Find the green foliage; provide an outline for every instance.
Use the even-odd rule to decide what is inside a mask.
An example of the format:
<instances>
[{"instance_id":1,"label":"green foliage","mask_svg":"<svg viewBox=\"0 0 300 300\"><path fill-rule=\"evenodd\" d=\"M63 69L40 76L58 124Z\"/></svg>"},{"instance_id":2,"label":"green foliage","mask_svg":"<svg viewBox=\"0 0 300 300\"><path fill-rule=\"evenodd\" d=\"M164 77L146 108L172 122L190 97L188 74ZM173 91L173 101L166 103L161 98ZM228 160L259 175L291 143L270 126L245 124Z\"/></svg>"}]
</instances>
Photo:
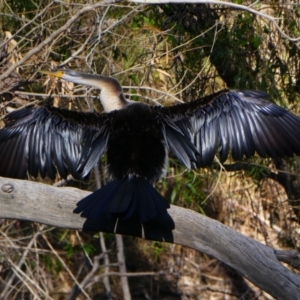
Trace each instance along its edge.
<instances>
[{"instance_id":1,"label":"green foliage","mask_svg":"<svg viewBox=\"0 0 300 300\"><path fill-rule=\"evenodd\" d=\"M9 0L4 2L7 5L1 4L2 8L2 12L8 13L4 16L0 17L1 22L0 26L5 30L14 31L14 28L17 28L22 26L22 22L16 17L23 18L31 19L34 17L37 10L37 6L32 1L28 0ZM10 10L9 7L13 7L13 13L16 15L12 15ZM11 15L10 17L7 15Z\"/></svg>"},{"instance_id":2,"label":"green foliage","mask_svg":"<svg viewBox=\"0 0 300 300\"><path fill-rule=\"evenodd\" d=\"M148 244L145 250L147 251L149 256L152 258L153 262L159 262L163 254L164 254L168 251L168 247L165 244L157 242L150 242L152 243Z\"/></svg>"},{"instance_id":3,"label":"green foliage","mask_svg":"<svg viewBox=\"0 0 300 300\"><path fill-rule=\"evenodd\" d=\"M51 273L53 272L57 275L63 270L63 266L60 260L58 259L53 258L53 256L51 255L45 255L44 257L44 261L43 261L45 266L47 270L47 272Z\"/></svg>"},{"instance_id":4,"label":"green foliage","mask_svg":"<svg viewBox=\"0 0 300 300\"><path fill-rule=\"evenodd\" d=\"M181 206L195 210L199 212L203 212L202 208L203 202L206 198L206 194L202 191L206 184L203 180L202 176L196 173L191 172L187 172L183 166L174 161L174 164L172 161L169 168L176 168L176 174L182 174L180 175L176 175L173 177L162 180L162 184L163 188L167 190L170 189L170 203L172 204Z\"/></svg>"},{"instance_id":5,"label":"green foliage","mask_svg":"<svg viewBox=\"0 0 300 300\"><path fill-rule=\"evenodd\" d=\"M53 264L52 257L51 259L50 255L45 255L44 258L44 264L48 272L50 273L52 272Z\"/></svg>"},{"instance_id":6,"label":"green foliage","mask_svg":"<svg viewBox=\"0 0 300 300\"><path fill-rule=\"evenodd\" d=\"M160 257L162 253L166 251L166 249L162 243L160 243L154 242L153 245L153 251L155 259L156 262Z\"/></svg>"},{"instance_id":7,"label":"green foliage","mask_svg":"<svg viewBox=\"0 0 300 300\"><path fill-rule=\"evenodd\" d=\"M66 253L67 258L69 258L73 257L76 252L83 250L89 255L93 254L96 250L96 248L91 244L86 244L73 246L72 244L68 243L69 244L65 244L65 247L64 245L63 249Z\"/></svg>"},{"instance_id":8,"label":"green foliage","mask_svg":"<svg viewBox=\"0 0 300 300\"><path fill-rule=\"evenodd\" d=\"M255 165L250 163L249 164L245 170L245 174L253 179L253 181L257 183L258 184L260 184L262 179L267 177L268 173L269 173L265 163L262 161L257 161L257 165L256 163Z\"/></svg>"}]
</instances>

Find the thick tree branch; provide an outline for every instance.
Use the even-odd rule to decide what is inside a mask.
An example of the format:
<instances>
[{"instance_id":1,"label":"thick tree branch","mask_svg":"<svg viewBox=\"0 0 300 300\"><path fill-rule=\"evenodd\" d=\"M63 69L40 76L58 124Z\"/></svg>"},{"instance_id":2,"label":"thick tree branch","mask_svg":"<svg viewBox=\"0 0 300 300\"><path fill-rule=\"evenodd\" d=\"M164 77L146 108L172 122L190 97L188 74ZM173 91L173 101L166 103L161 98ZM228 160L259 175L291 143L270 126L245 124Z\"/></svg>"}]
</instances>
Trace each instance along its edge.
<instances>
[{"instance_id":1,"label":"thick tree branch","mask_svg":"<svg viewBox=\"0 0 300 300\"><path fill-rule=\"evenodd\" d=\"M190 210L172 206L169 212L173 219L176 227L173 233L174 243L189 247L210 255L229 265L257 286L264 290L277 299L299 299L300 291L300 277L283 266L277 258L274 249L268 247L239 233L220 223ZM86 196L88 192L72 188L59 188L39 183L4 178L0 178L0 218L18 219L38 222L58 227L76 229L82 229L86 220L72 212L78 200Z\"/></svg>"}]
</instances>

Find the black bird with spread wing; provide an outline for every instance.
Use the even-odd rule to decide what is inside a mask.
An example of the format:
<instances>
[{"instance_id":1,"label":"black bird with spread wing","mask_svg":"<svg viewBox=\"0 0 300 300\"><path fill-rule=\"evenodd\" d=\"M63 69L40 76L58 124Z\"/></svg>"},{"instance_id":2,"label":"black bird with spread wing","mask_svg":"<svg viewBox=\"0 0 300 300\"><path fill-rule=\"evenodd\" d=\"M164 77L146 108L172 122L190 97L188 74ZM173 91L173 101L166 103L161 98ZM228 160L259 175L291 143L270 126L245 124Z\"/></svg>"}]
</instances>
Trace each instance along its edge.
<instances>
[{"instance_id":1,"label":"black bird with spread wing","mask_svg":"<svg viewBox=\"0 0 300 300\"><path fill-rule=\"evenodd\" d=\"M99 220L103 217L124 220L134 218L143 224L154 219L166 220L166 228L171 231L174 225L167 211L169 204L152 185L164 175L169 149L188 169L207 166L212 163L215 155L219 155L221 162L225 161L230 153L235 160L253 156L256 152L263 157L269 156L273 158L300 155L300 119L286 110L263 99L267 94L254 91L236 91L224 90L194 101L169 107L152 106L128 100L124 97L121 85L116 79L98 75L91 75L69 70L59 70L55 72L42 72L71 82L92 86L100 89L100 99L105 111L103 114L75 112L51 107L29 107L12 112L5 117L5 127L0 130L0 175L5 177L24 178L29 174L35 177L39 174L43 177L48 176L54 180L57 173L63 178L70 174L77 179L84 179L106 151L111 181L106 185L80 201L74 211L86 218Z\"/></svg>"}]
</instances>

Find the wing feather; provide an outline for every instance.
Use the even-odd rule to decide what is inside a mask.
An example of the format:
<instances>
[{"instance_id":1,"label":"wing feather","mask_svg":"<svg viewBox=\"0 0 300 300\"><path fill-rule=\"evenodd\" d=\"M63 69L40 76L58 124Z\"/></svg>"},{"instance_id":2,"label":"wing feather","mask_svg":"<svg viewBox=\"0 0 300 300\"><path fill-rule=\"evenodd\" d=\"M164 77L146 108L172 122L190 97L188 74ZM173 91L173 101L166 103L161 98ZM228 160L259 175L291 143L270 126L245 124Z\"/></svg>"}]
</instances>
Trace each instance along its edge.
<instances>
[{"instance_id":1,"label":"wing feather","mask_svg":"<svg viewBox=\"0 0 300 300\"><path fill-rule=\"evenodd\" d=\"M218 118L219 124L218 124L220 131L220 149L220 158L221 162L223 162L227 159L229 152L231 148L231 137L228 126L226 126L226 116L223 114L221 114L219 120Z\"/></svg>"},{"instance_id":2,"label":"wing feather","mask_svg":"<svg viewBox=\"0 0 300 300\"><path fill-rule=\"evenodd\" d=\"M263 157L269 156L273 158L288 156L295 154L300 155L300 118L283 108L265 100L268 95L266 93L255 91L231 91L225 90L191 102L169 107L154 107L161 119L166 118L170 119L195 146L199 153L197 160L196 166L207 166L212 162L215 155L218 154L222 162L226 160L230 153L235 160L239 160L245 157L249 158L256 153ZM182 154L180 147L176 150L172 149L175 155L179 158ZM189 156L185 158L185 164L188 165ZM173 148L177 146L173 138Z\"/></svg>"},{"instance_id":3,"label":"wing feather","mask_svg":"<svg viewBox=\"0 0 300 300\"><path fill-rule=\"evenodd\" d=\"M22 178L26 178L28 173L36 178L39 175L43 177L47 175L53 180L58 172L62 178L66 178L68 174L72 174L73 177L79 179L83 178L87 175L103 154L107 146L109 131L108 118L107 114L92 114L75 112L49 107L28 107L8 114L4 119L6 126L0 130L0 173L1 176Z\"/></svg>"},{"instance_id":4,"label":"wing feather","mask_svg":"<svg viewBox=\"0 0 300 300\"><path fill-rule=\"evenodd\" d=\"M179 127L170 120L168 118L164 118L162 122L162 129L166 145L170 148L179 160L189 169L191 169L192 165L197 162L197 156L200 154L194 145L186 135L181 131Z\"/></svg>"}]
</instances>

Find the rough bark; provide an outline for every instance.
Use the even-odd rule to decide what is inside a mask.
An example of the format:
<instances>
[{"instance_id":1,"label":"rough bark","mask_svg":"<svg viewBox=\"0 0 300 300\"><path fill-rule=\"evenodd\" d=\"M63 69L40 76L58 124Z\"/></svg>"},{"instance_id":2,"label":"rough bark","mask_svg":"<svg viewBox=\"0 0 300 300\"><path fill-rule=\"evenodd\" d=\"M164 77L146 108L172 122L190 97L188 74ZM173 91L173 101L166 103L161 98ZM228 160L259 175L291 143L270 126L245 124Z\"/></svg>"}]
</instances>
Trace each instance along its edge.
<instances>
[{"instance_id":1,"label":"rough bark","mask_svg":"<svg viewBox=\"0 0 300 300\"><path fill-rule=\"evenodd\" d=\"M300 277L295 274L281 264L277 257L277 252L273 249L262 244L233 230L219 222L187 209L172 206L169 212L175 223L175 229L173 233L173 242L182 245L189 247L210 255L229 265L257 286L264 290L277 299L300 299ZM78 200L86 196L88 192L72 188L59 188L39 183L26 181L9 179L0 177L0 218L18 219L32 221L63 228L80 229L84 228L85 220L72 212Z\"/></svg>"}]
</instances>

